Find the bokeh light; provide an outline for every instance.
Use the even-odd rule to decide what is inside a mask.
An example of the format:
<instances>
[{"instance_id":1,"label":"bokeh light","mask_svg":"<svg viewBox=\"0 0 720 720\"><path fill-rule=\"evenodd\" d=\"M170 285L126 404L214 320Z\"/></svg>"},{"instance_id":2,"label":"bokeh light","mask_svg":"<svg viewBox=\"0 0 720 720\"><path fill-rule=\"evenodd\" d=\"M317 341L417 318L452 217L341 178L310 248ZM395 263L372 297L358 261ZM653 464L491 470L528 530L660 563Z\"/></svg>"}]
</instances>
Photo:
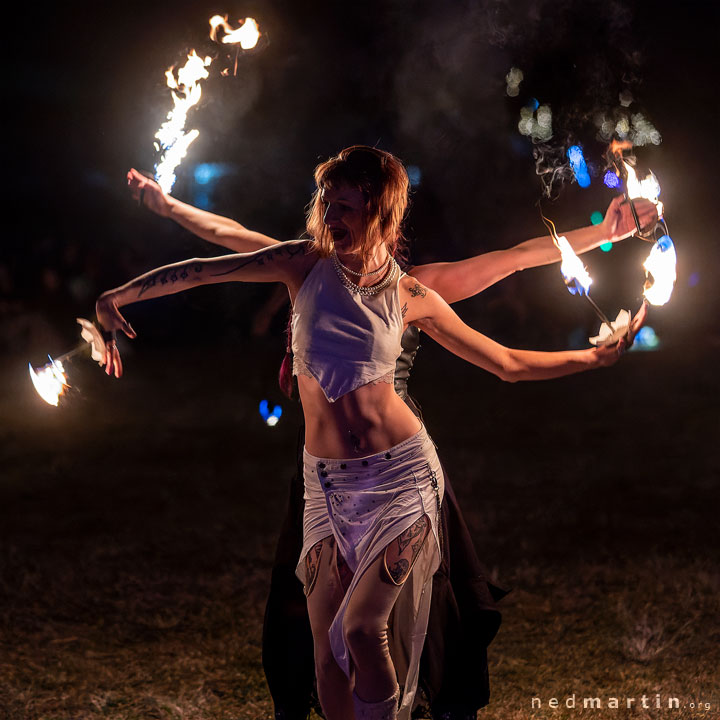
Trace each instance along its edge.
<instances>
[{"instance_id":1,"label":"bokeh light","mask_svg":"<svg viewBox=\"0 0 720 720\"><path fill-rule=\"evenodd\" d=\"M549 105L535 105L533 102L521 108L520 115L520 120L518 123L518 129L520 133L526 136L530 136L533 141L545 142L552 137L552 112Z\"/></svg>"},{"instance_id":2,"label":"bokeh light","mask_svg":"<svg viewBox=\"0 0 720 720\"><path fill-rule=\"evenodd\" d=\"M603 243L599 246L602 252L609 252L612 248L613 247L613 243L609 241Z\"/></svg>"},{"instance_id":3,"label":"bokeh light","mask_svg":"<svg viewBox=\"0 0 720 720\"><path fill-rule=\"evenodd\" d=\"M581 147L578 145L574 145L568 148L567 153L568 158L577 182L579 186L585 188L590 185L591 181L587 166Z\"/></svg>"},{"instance_id":4,"label":"bokeh light","mask_svg":"<svg viewBox=\"0 0 720 720\"><path fill-rule=\"evenodd\" d=\"M650 351L657 350L660 346L660 341L654 329L650 326L644 326L636 335L631 351Z\"/></svg>"},{"instance_id":5,"label":"bokeh light","mask_svg":"<svg viewBox=\"0 0 720 720\"><path fill-rule=\"evenodd\" d=\"M411 187L416 187L420 184L422 176L421 170L418 166L412 165L408 165L406 169Z\"/></svg>"},{"instance_id":6,"label":"bokeh light","mask_svg":"<svg viewBox=\"0 0 720 720\"><path fill-rule=\"evenodd\" d=\"M603 214L599 211L595 211L591 214L590 219L592 224L595 225L599 225L603 220Z\"/></svg>"},{"instance_id":7,"label":"bokeh light","mask_svg":"<svg viewBox=\"0 0 720 720\"><path fill-rule=\"evenodd\" d=\"M271 411L267 400L263 399L259 404L259 411L261 416L268 426L274 427L278 422L282 414L282 409L280 405L275 405Z\"/></svg>"},{"instance_id":8,"label":"bokeh light","mask_svg":"<svg viewBox=\"0 0 720 720\"><path fill-rule=\"evenodd\" d=\"M605 173L603 180L604 184L609 188L614 189L620 187L620 179L616 173L610 170Z\"/></svg>"},{"instance_id":9,"label":"bokeh light","mask_svg":"<svg viewBox=\"0 0 720 720\"><path fill-rule=\"evenodd\" d=\"M517 97L519 94L519 86L522 81L524 76L522 71L518 68L512 67L506 76L506 92L509 97Z\"/></svg>"}]
</instances>

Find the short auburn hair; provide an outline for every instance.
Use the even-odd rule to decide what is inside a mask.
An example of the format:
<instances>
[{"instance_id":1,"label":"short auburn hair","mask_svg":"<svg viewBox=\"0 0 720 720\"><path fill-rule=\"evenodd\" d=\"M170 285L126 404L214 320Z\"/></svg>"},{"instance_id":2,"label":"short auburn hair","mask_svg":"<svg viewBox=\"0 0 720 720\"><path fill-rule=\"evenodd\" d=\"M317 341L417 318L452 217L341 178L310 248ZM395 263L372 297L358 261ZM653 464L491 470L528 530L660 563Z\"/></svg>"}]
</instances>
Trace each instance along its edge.
<instances>
[{"instance_id":1,"label":"short auburn hair","mask_svg":"<svg viewBox=\"0 0 720 720\"><path fill-rule=\"evenodd\" d=\"M332 236L323 222L324 210L321 194L323 190L345 184L362 192L366 201L366 232L358 244L349 252L360 257L364 267L370 256L371 249L379 243L384 243L389 253L394 256L402 252L405 241L402 231L402 224L409 202L409 182L407 173L401 161L389 152L363 145L355 145L345 149L316 167L314 176L317 187L308 206L306 218L306 229L312 240L314 249L322 257L329 257L334 247Z\"/></svg>"}]
</instances>

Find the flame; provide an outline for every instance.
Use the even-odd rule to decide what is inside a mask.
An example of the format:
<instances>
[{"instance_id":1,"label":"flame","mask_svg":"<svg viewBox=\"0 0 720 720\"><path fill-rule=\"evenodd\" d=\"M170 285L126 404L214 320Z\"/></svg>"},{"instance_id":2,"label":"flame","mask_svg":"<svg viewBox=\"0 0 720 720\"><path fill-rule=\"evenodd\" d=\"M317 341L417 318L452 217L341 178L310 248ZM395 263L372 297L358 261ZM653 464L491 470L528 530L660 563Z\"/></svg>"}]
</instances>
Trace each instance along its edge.
<instances>
[{"instance_id":1,"label":"flame","mask_svg":"<svg viewBox=\"0 0 720 720\"><path fill-rule=\"evenodd\" d=\"M673 242L668 235L663 235L653 246L643 265L646 271L647 277L643 295L651 305L663 305L668 302L672 294L676 277L676 254Z\"/></svg>"},{"instance_id":2,"label":"flame","mask_svg":"<svg viewBox=\"0 0 720 720\"><path fill-rule=\"evenodd\" d=\"M587 296L592 280L585 267L577 255L576 255L566 237L560 236L556 238L553 236L553 241L560 252L562 260L560 269L569 291L573 294L579 293Z\"/></svg>"},{"instance_id":3,"label":"flame","mask_svg":"<svg viewBox=\"0 0 720 720\"><path fill-rule=\"evenodd\" d=\"M199 81L207 78L209 74L207 68L212 62L211 57L200 58L193 49L188 56L187 63L174 74L174 67L169 68L165 74L168 87L172 90L174 107L168 114L167 119L158 130L155 136L163 153L157 165L155 178L165 193L169 193L176 179L174 171L185 156L189 146L199 135L199 131L194 129L185 133L185 124L189 109L198 103L201 97L201 88Z\"/></svg>"},{"instance_id":4,"label":"flame","mask_svg":"<svg viewBox=\"0 0 720 720\"><path fill-rule=\"evenodd\" d=\"M62 362L53 360L49 355L50 362L36 371L29 363L29 370L31 379L36 390L44 401L54 406L58 405L59 398L63 393L67 387L69 387Z\"/></svg>"},{"instance_id":5,"label":"flame","mask_svg":"<svg viewBox=\"0 0 720 720\"><path fill-rule=\"evenodd\" d=\"M625 150L631 150L633 146L632 142L625 140L622 141L614 140L610 144L610 151L613 155L622 157L622 152Z\"/></svg>"},{"instance_id":6,"label":"flame","mask_svg":"<svg viewBox=\"0 0 720 720\"><path fill-rule=\"evenodd\" d=\"M240 27L234 30L227 20L227 16L214 15L209 22L211 27L210 34L211 39L215 42L221 42L224 44L234 44L239 43L241 48L245 50L254 48L259 40L260 34L257 22L252 18L245 18ZM224 35L220 41L217 36L219 27L223 27Z\"/></svg>"},{"instance_id":7,"label":"flame","mask_svg":"<svg viewBox=\"0 0 720 720\"><path fill-rule=\"evenodd\" d=\"M623 161L626 172L626 184L628 197L632 199L639 198L644 198L649 200L655 204L658 208L658 215L662 216L663 205L658 199L661 189L658 181L655 175L651 171L646 177L641 180L638 179L635 169L624 160Z\"/></svg>"}]
</instances>

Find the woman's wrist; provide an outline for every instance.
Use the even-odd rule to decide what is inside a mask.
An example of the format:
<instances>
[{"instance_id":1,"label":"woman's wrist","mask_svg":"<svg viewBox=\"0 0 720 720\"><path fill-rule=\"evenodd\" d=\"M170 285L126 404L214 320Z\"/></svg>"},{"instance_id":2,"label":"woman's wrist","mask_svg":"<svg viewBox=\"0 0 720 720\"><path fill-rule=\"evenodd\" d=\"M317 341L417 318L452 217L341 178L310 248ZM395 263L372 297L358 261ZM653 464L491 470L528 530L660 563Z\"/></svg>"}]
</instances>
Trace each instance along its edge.
<instances>
[{"instance_id":1,"label":"woman's wrist","mask_svg":"<svg viewBox=\"0 0 720 720\"><path fill-rule=\"evenodd\" d=\"M163 200L159 206L160 211L159 214L163 217L172 219L178 204L177 200L171 196L163 194Z\"/></svg>"}]
</instances>

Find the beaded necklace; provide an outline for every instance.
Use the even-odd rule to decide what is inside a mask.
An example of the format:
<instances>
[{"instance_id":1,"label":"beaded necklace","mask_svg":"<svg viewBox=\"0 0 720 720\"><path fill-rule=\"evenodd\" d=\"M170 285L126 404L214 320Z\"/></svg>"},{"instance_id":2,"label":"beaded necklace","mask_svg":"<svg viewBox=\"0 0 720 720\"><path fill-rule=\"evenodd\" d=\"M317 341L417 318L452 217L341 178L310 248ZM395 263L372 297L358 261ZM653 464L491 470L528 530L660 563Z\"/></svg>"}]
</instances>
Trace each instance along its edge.
<instances>
[{"instance_id":1,"label":"beaded necklace","mask_svg":"<svg viewBox=\"0 0 720 720\"><path fill-rule=\"evenodd\" d=\"M337 263L346 274L350 274L357 277L370 277L381 273L387 266L390 260L390 255L388 255L384 263L376 269L365 273L357 272L344 265L337 255L336 251L333 249L333 255L337 261Z\"/></svg>"},{"instance_id":2,"label":"beaded necklace","mask_svg":"<svg viewBox=\"0 0 720 720\"><path fill-rule=\"evenodd\" d=\"M391 284L399 270L397 262L390 255L387 259L390 264L390 267L385 277L375 284L370 286L360 286L350 280L344 272L337 256L334 252L331 257L337 274L342 283L350 292L366 296L371 296L379 293Z\"/></svg>"}]
</instances>

